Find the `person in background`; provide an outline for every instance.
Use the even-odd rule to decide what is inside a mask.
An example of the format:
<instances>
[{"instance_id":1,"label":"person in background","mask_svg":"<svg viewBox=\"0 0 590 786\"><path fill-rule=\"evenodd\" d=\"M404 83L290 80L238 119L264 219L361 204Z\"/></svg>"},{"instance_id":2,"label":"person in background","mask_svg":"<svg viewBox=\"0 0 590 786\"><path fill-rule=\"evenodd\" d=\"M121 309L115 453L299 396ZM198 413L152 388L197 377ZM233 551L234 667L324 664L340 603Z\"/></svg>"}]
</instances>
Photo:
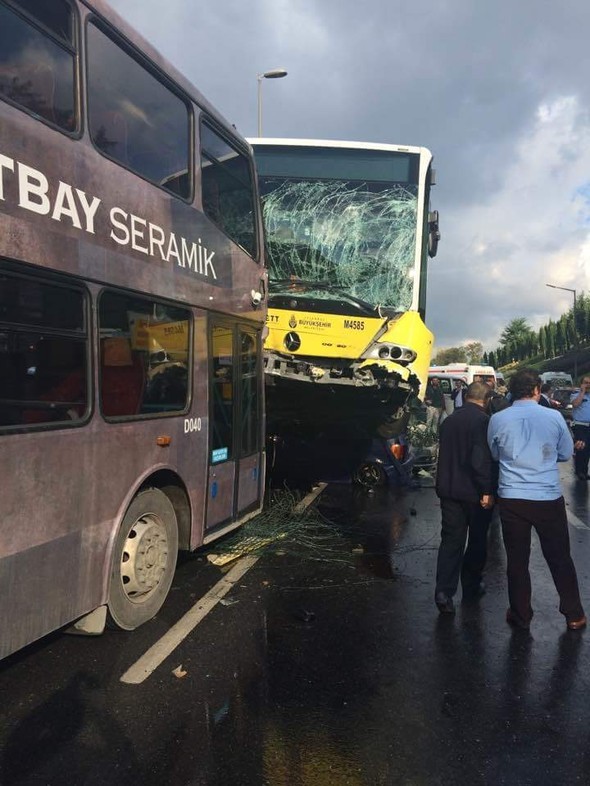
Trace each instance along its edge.
<instances>
[{"instance_id":1,"label":"person in background","mask_svg":"<svg viewBox=\"0 0 590 786\"><path fill-rule=\"evenodd\" d=\"M424 401L427 409L426 424L429 429L436 432L438 429L440 418L445 410L444 401L444 394L440 385L440 380L436 377L430 379L426 389Z\"/></svg>"},{"instance_id":2,"label":"person in background","mask_svg":"<svg viewBox=\"0 0 590 786\"><path fill-rule=\"evenodd\" d=\"M438 553L435 594L435 603L442 614L451 614L455 612L453 599L461 579L464 600L476 599L485 593L482 575L487 555L487 536L493 507L497 473L487 442L488 416L484 410L489 388L482 382L473 382L466 388L464 405L455 411L441 423L439 453L436 480L436 492L440 499L441 511L441 541ZM465 545L468 536L467 550Z\"/></svg>"},{"instance_id":3,"label":"person in background","mask_svg":"<svg viewBox=\"0 0 590 786\"><path fill-rule=\"evenodd\" d=\"M579 392L572 394L570 399L573 409L572 429L575 443L574 468L576 477L580 480L588 481L588 467L590 456L590 376L584 375L581 379Z\"/></svg>"},{"instance_id":4,"label":"person in background","mask_svg":"<svg viewBox=\"0 0 590 786\"><path fill-rule=\"evenodd\" d=\"M554 408L551 397L552 388L550 383L542 383L540 390L539 405L543 406L547 408Z\"/></svg>"},{"instance_id":5,"label":"person in background","mask_svg":"<svg viewBox=\"0 0 590 786\"><path fill-rule=\"evenodd\" d=\"M464 402L464 394L465 386L462 380L454 380L454 388L450 395L455 410L462 407Z\"/></svg>"},{"instance_id":6,"label":"person in background","mask_svg":"<svg viewBox=\"0 0 590 786\"><path fill-rule=\"evenodd\" d=\"M564 419L559 412L538 405L540 382L536 370L524 369L515 373L509 381L513 400L512 406L491 416L488 431L488 441L492 456L499 462L498 498L503 538L506 550L509 604L506 616L507 622L518 627L528 629L533 615L529 566L532 527L537 531L543 555L550 569L560 600L559 610L565 617L568 630L577 630L586 626L586 619L580 598L576 570L571 558L567 514L561 490L557 463L567 461L573 453L573 441Z\"/></svg>"},{"instance_id":7,"label":"person in background","mask_svg":"<svg viewBox=\"0 0 590 786\"><path fill-rule=\"evenodd\" d=\"M495 381L493 377L487 377L485 383L489 388L490 391L486 406L486 411L490 416L510 406L510 402L503 396L498 393L495 388Z\"/></svg>"}]
</instances>

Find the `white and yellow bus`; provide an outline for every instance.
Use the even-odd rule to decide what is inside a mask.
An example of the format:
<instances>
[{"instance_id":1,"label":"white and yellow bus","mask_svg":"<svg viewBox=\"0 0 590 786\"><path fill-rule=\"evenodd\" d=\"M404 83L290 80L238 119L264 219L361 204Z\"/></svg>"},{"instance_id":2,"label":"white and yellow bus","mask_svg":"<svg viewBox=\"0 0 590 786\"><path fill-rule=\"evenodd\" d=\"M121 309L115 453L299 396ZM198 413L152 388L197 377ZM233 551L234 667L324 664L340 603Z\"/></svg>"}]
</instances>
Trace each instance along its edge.
<instances>
[{"instance_id":1,"label":"white and yellow bus","mask_svg":"<svg viewBox=\"0 0 590 786\"><path fill-rule=\"evenodd\" d=\"M265 365L269 427L295 423L309 425L311 430L326 429L331 422L340 427L371 429L404 407L410 396L424 390L429 367L433 336L425 325L427 261L436 254L439 236L438 213L429 210L430 190L433 183L432 155L426 148L394 145L293 139L252 139L258 173L267 243L267 261L270 279L268 333L265 342Z\"/></svg>"}]
</instances>

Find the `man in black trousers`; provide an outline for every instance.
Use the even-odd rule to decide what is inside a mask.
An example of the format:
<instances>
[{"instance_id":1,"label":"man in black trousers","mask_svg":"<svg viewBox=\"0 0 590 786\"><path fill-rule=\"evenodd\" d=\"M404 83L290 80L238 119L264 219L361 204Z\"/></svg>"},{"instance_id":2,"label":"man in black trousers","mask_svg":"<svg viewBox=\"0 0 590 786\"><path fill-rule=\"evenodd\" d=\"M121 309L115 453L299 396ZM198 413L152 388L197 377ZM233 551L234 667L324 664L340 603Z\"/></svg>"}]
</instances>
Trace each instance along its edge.
<instances>
[{"instance_id":1,"label":"man in black trousers","mask_svg":"<svg viewBox=\"0 0 590 786\"><path fill-rule=\"evenodd\" d=\"M473 382L466 388L464 406L454 411L441 425L436 485L436 492L440 499L442 519L441 542L438 553L435 598L436 605L441 613L451 614L455 611L453 599L461 577L463 600L475 599L485 593L482 576L487 554L487 537L497 485L497 464L493 461L487 442L487 430L489 418L484 409L491 392L484 382ZM467 535L469 544L465 550Z\"/></svg>"}]
</instances>

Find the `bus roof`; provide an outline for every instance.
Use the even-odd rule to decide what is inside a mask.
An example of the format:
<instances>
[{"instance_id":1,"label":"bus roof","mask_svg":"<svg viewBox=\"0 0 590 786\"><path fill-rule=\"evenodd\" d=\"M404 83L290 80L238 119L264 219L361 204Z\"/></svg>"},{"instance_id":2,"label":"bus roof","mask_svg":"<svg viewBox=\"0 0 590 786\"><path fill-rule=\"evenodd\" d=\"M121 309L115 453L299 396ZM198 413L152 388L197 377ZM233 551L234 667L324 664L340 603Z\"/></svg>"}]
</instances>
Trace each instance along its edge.
<instances>
[{"instance_id":1,"label":"bus roof","mask_svg":"<svg viewBox=\"0 0 590 786\"><path fill-rule=\"evenodd\" d=\"M315 139L279 138L252 138L248 137L248 142L253 145L317 147L352 149L381 150L391 152L399 152L420 154L432 157L431 151L426 147L367 142Z\"/></svg>"}]
</instances>

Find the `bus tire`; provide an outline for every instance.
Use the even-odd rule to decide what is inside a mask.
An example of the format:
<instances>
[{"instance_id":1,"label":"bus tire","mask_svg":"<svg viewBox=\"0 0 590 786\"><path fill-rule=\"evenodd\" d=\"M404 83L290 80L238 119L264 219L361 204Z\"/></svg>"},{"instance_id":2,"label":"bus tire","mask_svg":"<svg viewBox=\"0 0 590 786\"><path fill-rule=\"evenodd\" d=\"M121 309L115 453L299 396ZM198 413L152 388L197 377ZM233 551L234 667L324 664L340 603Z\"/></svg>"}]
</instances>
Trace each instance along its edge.
<instances>
[{"instance_id":1,"label":"bus tire","mask_svg":"<svg viewBox=\"0 0 590 786\"><path fill-rule=\"evenodd\" d=\"M107 605L109 626L125 630L133 630L155 616L167 597L175 571L178 549L178 529L175 511L168 497L160 489L148 488L138 493L132 501L124 517L115 542Z\"/></svg>"}]
</instances>

